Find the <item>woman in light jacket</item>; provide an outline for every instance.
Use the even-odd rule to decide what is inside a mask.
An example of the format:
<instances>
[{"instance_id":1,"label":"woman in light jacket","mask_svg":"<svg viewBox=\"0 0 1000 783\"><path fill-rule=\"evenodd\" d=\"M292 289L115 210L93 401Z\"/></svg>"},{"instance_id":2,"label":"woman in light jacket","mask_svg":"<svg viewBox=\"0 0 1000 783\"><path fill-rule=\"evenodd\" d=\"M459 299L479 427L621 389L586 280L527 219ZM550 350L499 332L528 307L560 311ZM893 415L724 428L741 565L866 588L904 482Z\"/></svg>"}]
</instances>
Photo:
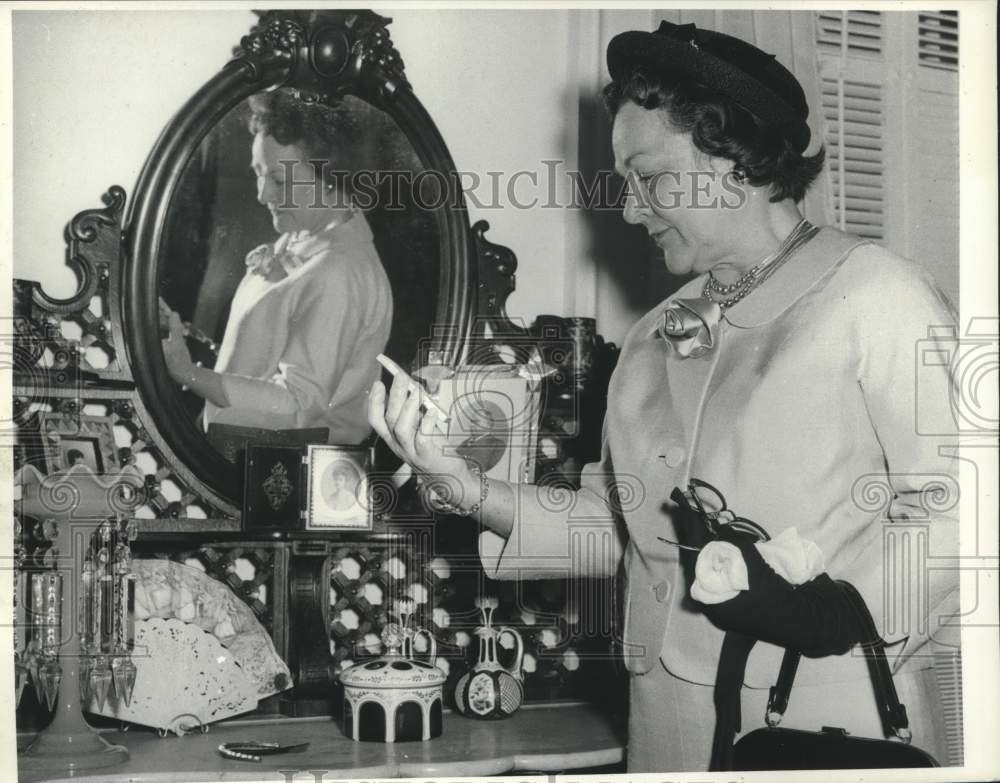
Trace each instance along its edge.
<instances>
[{"instance_id":1,"label":"woman in light jacket","mask_svg":"<svg viewBox=\"0 0 1000 783\"><path fill-rule=\"evenodd\" d=\"M167 312L171 336L163 342L166 364L172 378L205 399L204 426L216 423L271 429L328 428L330 443L357 444L371 433L365 415L366 391L381 370L375 359L389 340L393 314L392 291L364 214L351 205L348 174L362 167L358 151L365 139L365 129L346 105L334 108L302 102L287 89L251 97L251 165L257 177L257 200L269 209L278 240L251 251L246 258L246 272L234 295L214 370L194 365L184 342L184 327L176 313ZM327 161L328 167L318 171L313 162Z\"/></svg>"},{"instance_id":2,"label":"woman in light jacket","mask_svg":"<svg viewBox=\"0 0 1000 783\"><path fill-rule=\"evenodd\" d=\"M677 541L672 490L698 477L722 491L731 510L762 525L773 538L794 527L799 537L817 545L831 578L850 581L863 595L891 649L899 697L908 705L914 744L944 760L943 727L930 654L935 644L957 643L954 630L938 621L957 611L957 570L947 570L957 550L957 463L938 448L949 440L920 434L950 420L949 395L954 390L946 366L924 366L917 360L929 330L954 323L955 314L934 283L920 268L867 241L802 219L797 205L823 166L823 155L804 155L810 138L804 92L792 74L772 57L737 38L664 22L656 33L626 32L611 41L607 56L612 81L604 96L613 117L615 166L630 184L623 218L645 227L672 273L695 277L631 328L610 385L602 461L586 468L571 508L547 496L547 489L482 479L476 468L442 450L431 414L423 412L419 391L397 381L388 394L377 382L371 395L370 418L377 432L419 472L450 476L453 506L481 520L483 532L479 543L487 573L496 578L552 578L565 574L614 577L622 558L627 579L623 656L632 675L628 759L629 772L707 770L713 741L713 684L724 632L710 622L688 591L676 547L661 540ZM882 736L864 658L852 653L803 661L783 725L817 730L829 724L862 736ZM782 651L780 647L759 642L748 663L742 692L743 731L762 726L767 689L775 683ZM923 542L930 559L911 571L911 581L886 580L893 541ZM953 639L927 643L951 629ZM927 427L916 420L918 398Z\"/></svg>"}]
</instances>

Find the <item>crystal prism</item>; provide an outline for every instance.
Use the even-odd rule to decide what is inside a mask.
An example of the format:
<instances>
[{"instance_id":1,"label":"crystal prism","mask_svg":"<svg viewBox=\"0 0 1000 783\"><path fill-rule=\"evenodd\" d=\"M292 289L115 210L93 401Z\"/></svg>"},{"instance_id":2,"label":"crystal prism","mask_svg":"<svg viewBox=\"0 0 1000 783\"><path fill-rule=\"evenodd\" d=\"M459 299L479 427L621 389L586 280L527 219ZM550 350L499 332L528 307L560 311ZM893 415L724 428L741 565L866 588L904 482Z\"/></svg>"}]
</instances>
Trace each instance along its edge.
<instances>
[{"instance_id":1,"label":"crystal prism","mask_svg":"<svg viewBox=\"0 0 1000 783\"><path fill-rule=\"evenodd\" d=\"M31 681L35 691L37 701L39 705L45 705L45 695L40 675L42 660L40 656L36 654L32 654L25 657L25 664L31 676Z\"/></svg>"},{"instance_id":2,"label":"crystal prism","mask_svg":"<svg viewBox=\"0 0 1000 783\"><path fill-rule=\"evenodd\" d=\"M119 699L123 700L126 706L130 705L131 700L137 673L137 668L130 658L123 657L113 659L112 668L115 690Z\"/></svg>"},{"instance_id":3,"label":"crystal prism","mask_svg":"<svg viewBox=\"0 0 1000 783\"><path fill-rule=\"evenodd\" d=\"M62 671L61 667L57 661L51 659L44 662L39 669L38 676L44 697L44 702L49 710L54 710L62 677Z\"/></svg>"},{"instance_id":4,"label":"crystal prism","mask_svg":"<svg viewBox=\"0 0 1000 783\"><path fill-rule=\"evenodd\" d=\"M93 659L87 655L82 655L79 660L78 678L80 699L84 709L87 709L92 699L93 695L91 688L91 680L90 678L93 667Z\"/></svg>"},{"instance_id":5,"label":"crystal prism","mask_svg":"<svg viewBox=\"0 0 1000 783\"><path fill-rule=\"evenodd\" d=\"M99 710L103 710L105 706L112 684L113 674L106 660L102 658L98 662L94 667L90 674L91 692L96 699Z\"/></svg>"},{"instance_id":6,"label":"crystal prism","mask_svg":"<svg viewBox=\"0 0 1000 783\"><path fill-rule=\"evenodd\" d=\"M15 662L15 708L19 705L25 687L30 676L27 667L19 662Z\"/></svg>"}]
</instances>

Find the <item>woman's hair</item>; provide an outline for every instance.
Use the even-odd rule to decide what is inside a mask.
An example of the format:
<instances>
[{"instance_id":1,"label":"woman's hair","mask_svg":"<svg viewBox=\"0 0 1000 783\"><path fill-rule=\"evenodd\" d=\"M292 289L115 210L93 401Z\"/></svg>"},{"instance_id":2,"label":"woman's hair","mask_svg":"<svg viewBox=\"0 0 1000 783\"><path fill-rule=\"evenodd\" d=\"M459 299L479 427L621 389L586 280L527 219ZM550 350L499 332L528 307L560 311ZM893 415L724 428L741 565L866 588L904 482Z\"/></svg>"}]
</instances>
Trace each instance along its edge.
<instances>
[{"instance_id":1,"label":"woman's hair","mask_svg":"<svg viewBox=\"0 0 1000 783\"><path fill-rule=\"evenodd\" d=\"M277 89L272 91L252 95L248 101L250 113L247 124L251 133L261 133L272 136L280 145L294 145L302 150L307 159L330 161L332 171L347 172L371 168L370 140L371 116L375 111L361 101L345 100L334 107L318 103L307 103L298 98L295 92L289 89Z\"/></svg>"},{"instance_id":2,"label":"woman's hair","mask_svg":"<svg viewBox=\"0 0 1000 783\"><path fill-rule=\"evenodd\" d=\"M805 156L796 150L779 128L765 123L744 107L700 83L658 75L640 67L624 78L613 81L603 89L605 104L613 119L626 100L648 110L662 109L676 130L690 134L696 147L705 154L731 160L746 172L748 183L754 186L770 186L772 193L771 201L778 202L788 198L800 201L823 167L825 152L822 148L814 156Z\"/></svg>"},{"instance_id":3,"label":"woman's hair","mask_svg":"<svg viewBox=\"0 0 1000 783\"><path fill-rule=\"evenodd\" d=\"M281 145L293 145L301 149L308 160L323 160L331 162L324 173L337 176L339 185L349 185L353 178L343 175L361 172L420 171L420 162L407 138L389 116L359 98L345 95L335 106L301 100L294 89L280 88L272 91L254 94L248 99L249 115L247 122L250 132L270 135Z\"/></svg>"}]
</instances>

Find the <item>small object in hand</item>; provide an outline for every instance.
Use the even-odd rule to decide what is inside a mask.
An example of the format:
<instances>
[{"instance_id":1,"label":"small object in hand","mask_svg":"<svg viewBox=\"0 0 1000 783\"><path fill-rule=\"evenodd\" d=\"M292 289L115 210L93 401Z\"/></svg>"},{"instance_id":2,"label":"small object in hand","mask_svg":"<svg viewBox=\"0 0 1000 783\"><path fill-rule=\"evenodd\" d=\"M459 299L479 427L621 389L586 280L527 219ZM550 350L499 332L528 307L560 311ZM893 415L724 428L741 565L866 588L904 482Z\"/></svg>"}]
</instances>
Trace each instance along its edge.
<instances>
[{"instance_id":1,"label":"small object in hand","mask_svg":"<svg viewBox=\"0 0 1000 783\"><path fill-rule=\"evenodd\" d=\"M244 742L233 742L220 744L217 751L226 759L257 762L261 762L264 755L271 755L303 751L308 748L310 743L303 743L291 745L282 745L276 742L267 742L248 741Z\"/></svg>"},{"instance_id":2,"label":"small object in hand","mask_svg":"<svg viewBox=\"0 0 1000 783\"><path fill-rule=\"evenodd\" d=\"M404 379L408 381L410 390L422 390L422 386L413 379L394 361L383 354L377 354L376 359L394 378L401 375ZM421 395L421 404L430 412L435 414L438 422L442 425L446 425L449 420L448 414L430 398L426 392Z\"/></svg>"}]
</instances>

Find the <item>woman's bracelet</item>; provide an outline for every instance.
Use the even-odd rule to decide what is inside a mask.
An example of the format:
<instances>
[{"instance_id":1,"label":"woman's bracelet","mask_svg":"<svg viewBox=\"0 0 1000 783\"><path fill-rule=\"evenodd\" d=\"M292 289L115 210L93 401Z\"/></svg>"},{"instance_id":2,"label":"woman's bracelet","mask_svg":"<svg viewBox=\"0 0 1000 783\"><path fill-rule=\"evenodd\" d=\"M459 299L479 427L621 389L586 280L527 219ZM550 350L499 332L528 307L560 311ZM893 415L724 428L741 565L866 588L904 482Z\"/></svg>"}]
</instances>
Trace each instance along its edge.
<instances>
[{"instance_id":1,"label":"woman's bracelet","mask_svg":"<svg viewBox=\"0 0 1000 783\"><path fill-rule=\"evenodd\" d=\"M490 489L490 485L487 475L476 465L470 462L469 467L470 471L480 479L480 496L477 502L466 508L451 503L441 498L432 486L428 485L418 473L417 480L419 485L426 488L428 499L435 510L444 513L463 516L472 516L478 513L488 497Z\"/></svg>"}]
</instances>

